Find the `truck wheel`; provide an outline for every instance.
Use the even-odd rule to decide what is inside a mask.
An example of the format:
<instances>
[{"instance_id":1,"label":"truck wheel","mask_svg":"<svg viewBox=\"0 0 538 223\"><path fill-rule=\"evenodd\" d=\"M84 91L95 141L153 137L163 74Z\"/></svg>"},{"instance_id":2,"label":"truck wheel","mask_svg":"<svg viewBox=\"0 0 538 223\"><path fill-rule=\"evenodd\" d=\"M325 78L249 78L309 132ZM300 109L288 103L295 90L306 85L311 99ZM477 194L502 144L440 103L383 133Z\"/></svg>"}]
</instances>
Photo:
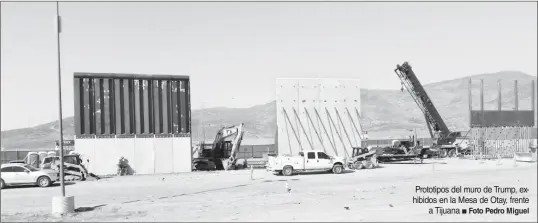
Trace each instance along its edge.
<instances>
[{"instance_id":1,"label":"truck wheel","mask_svg":"<svg viewBox=\"0 0 538 223\"><path fill-rule=\"evenodd\" d=\"M446 149L441 149L439 152L439 158L443 158L447 157L448 152L447 151Z\"/></svg>"},{"instance_id":2,"label":"truck wheel","mask_svg":"<svg viewBox=\"0 0 538 223\"><path fill-rule=\"evenodd\" d=\"M456 149L450 149L448 152L448 157L452 157L450 158L456 157Z\"/></svg>"},{"instance_id":3,"label":"truck wheel","mask_svg":"<svg viewBox=\"0 0 538 223\"><path fill-rule=\"evenodd\" d=\"M4 181L2 180L0 180L0 189L4 189L5 185Z\"/></svg>"},{"instance_id":4,"label":"truck wheel","mask_svg":"<svg viewBox=\"0 0 538 223\"><path fill-rule=\"evenodd\" d=\"M354 168L358 170L364 168L364 166L361 161L355 161L353 165Z\"/></svg>"},{"instance_id":5,"label":"truck wheel","mask_svg":"<svg viewBox=\"0 0 538 223\"><path fill-rule=\"evenodd\" d=\"M343 166L339 164L335 164L337 165L334 165L332 171L333 169L333 173L337 174L341 174L343 171Z\"/></svg>"},{"instance_id":6,"label":"truck wheel","mask_svg":"<svg viewBox=\"0 0 538 223\"><path fill-rule=\"evenodd\" d=\"M285 176L291 176L293 173L293 168L290 166L285 166L283 169L282 174Z\"/></svg>"},{"instance_id":7,"label":"truck wheel","mask_svg":"<svg viewBox=\"0 0 538 223\"><path fill-rule=\"evenodd\" d=\"M45 176L42 176L38 178L37 182L38 186L43 187L49 187L51 184L51 179L49 177Z\"/></svg>"}]
</instances>

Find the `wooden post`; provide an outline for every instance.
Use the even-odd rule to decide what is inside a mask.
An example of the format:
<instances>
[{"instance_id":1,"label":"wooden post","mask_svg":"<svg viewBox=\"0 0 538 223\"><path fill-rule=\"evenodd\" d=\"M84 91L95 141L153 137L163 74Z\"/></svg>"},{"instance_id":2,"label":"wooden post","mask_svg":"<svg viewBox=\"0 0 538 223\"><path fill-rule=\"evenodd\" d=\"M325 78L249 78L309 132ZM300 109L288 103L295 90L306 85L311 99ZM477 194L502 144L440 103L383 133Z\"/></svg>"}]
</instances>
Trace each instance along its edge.
<instances>
[{"instance_id":1,"label":"wooden post","mask_svg":"<svg viewBox=\"0 0 538 223\"><path fill-rule=\"evenodd\" d=\"M516 111L518 111L518 81L516 80L514 80L514 100L515 98L514 104L515 108L513 109Z\"/></svg>"},{"instance_id":2,"label":"wooden post","mask_svg":"<svg viewBox=\"0 0 538 223\"><path fill-rule=\"evenodd\" d=\"M483 93L484 87L484 83L483 79L481 79L480 92L480 115L481 125L484 125L485 120L484 119L484 91Z\"/></svg>"},{"instance_id":3,"label":"wooden post","mask_svg":"<svg viewBox=\"0 0 538 223\"><path fill-rule=\"evenodd\" d=\"M502 92L501 87L501 81L499 78L498 83L498 110L501 111L502 109L502 101L501 99L502 95L501 90Z\"/></svg>"},{"instance_id":4,"label":"wooden post","mask_svg":"<svg viewBox=\"0 0 538 223\"><path fill-rule=\"evenodd\" d=\"M468 86L468 95L469 111L469 127L472 128L472 121L471 123L472 115L472 79L469 79Z\"/></svg>"},{"instance_id":5,"label":"wooden post","mask_svg":"<svg viewBox=\"0 0 538 223\"><path fill-rule=\"evenodd\" d=\"M531 108L533 116L534 116L535 113L534 112L536 108L535 109L536 104L535 106L536 100L535 96L536 92L535 90L534 80L532 80L531 83ZM536 121L537 121L535 118L534 123L535 123L534 126L536 126Z\"/></svg>"}]
</instances>

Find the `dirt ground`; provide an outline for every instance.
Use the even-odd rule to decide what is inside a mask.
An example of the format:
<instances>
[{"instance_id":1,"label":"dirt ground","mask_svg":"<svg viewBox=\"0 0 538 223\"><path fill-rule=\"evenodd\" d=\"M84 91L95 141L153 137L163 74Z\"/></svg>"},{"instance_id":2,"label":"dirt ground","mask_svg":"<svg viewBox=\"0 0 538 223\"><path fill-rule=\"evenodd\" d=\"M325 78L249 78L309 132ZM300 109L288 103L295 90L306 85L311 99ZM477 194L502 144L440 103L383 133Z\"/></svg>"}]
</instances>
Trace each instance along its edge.
<instances>
[{"instance_id":1,"label":"dirt ground","mask_svg":"<svg viewBox=\"0 0 538 223\"><path fill-rule=\"evenodd\" d=\"M8 221L431 221L527 221L534 222L537 218L537 163L515 163L511 160L495 161L452 160L429 160L422 164L384 164L378 169L351 171L339 175L331 174L317 174L295 175L290 177L276 176L263 170L253 170L253 181L249 170L221 172L199 172L180 174L144 176L131 176L111 178L95 181L80 182L66 186L66 193L75 197L76 213L61 218L50 215L52 196L60 195L60 187L41 188L29 187L5 189L1 191L1 221ZM413 196L428 196L436 198L463 195L472 198L488 197L526 197L530 201L526 204L423 204L413 203ZM483 188L487 186L514 187L525 187L529 189L528 193L506 194L493 193L457 194L420 194L415 191L416 186L427 187L451 187L455 186ZM504 214L435 214L435 207L456 208L499 208L506 209L506 207L529 208L530 213L518 215ZM428 214L430 208L434 208L434 214ZM290 190L286 191L286 182Z\"/></svg>"}]
</instances>

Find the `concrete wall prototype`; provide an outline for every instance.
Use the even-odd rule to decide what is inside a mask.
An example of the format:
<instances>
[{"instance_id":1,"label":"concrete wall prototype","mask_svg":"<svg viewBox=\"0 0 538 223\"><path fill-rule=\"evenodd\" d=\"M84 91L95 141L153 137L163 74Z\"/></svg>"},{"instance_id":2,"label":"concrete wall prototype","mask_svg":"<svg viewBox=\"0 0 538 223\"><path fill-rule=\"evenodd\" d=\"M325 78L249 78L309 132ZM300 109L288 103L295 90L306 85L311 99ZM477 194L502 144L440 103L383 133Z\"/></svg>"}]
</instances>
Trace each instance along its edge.
<instances>
[{"instance_id":1,"label":"concrete wall prototype","mask_svg":"<svg viewBox=\"0 0 538 223\"><path fill-rule=\"evenodd\" d=\"M191 172L192 161L191 144L191 137L185 137L141 136L133 137L117 136L104 138L88 137L75 139L75 151L87 157L90 161L87 165L88 170L93 173L99 175L105 175L116 174L118 161L121 156L126 158L136 174L153 174L170 173Z\"/></svg>"},{"instance_id":2,"label":"concrete wall prototype","mask_svg":"<svg viewBox=\"0 0 538 223\"><path fill-rule=\"evenodd\" d=\"M352 147L361 147L363 133L360 122L361 103L360 98L360 88L358 79L334 79L322 78L308 79L286 78L276 80L277 124L278 131L277 148L278 154L288 154L295 155L304 150L323 150L330 155L349 157L352 152Z\"/></svg>"}]
</instances>

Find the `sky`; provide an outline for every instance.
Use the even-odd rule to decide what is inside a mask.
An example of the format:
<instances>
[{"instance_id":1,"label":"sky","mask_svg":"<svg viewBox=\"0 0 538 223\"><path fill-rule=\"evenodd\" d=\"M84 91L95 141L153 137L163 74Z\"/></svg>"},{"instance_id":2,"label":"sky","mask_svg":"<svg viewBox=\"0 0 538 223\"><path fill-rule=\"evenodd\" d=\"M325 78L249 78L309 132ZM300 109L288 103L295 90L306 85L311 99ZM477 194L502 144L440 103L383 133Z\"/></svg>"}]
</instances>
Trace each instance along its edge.
<instances>
[{"instance_id":1,"label":"sky","mask_svg":"<svg viewBox=\"0 0 538 223\"><path fill-rule=\"evenodd\" d=\"M408 60L423 84L483 73L514 70L537 75L537 8L535 2L529 3L484 2L480 3L363 3L357 2L339 3L287 2L197 3L177 2L155 3L129 2L64 2L59 4L62 18L61 57L63 116L68 117L74 115L73 94L73 72L88 72L190 75L192 109L212 107L247 107L271 102L275 97L275 77L329 77L360 78L362 88L381 89L400 89L400 82L393 70L396 65ZM55 26L56 4L48 2L1 2L1 130L34 126L58 119L58 94L56 36Z\"/></svg>"}]
</instances>

